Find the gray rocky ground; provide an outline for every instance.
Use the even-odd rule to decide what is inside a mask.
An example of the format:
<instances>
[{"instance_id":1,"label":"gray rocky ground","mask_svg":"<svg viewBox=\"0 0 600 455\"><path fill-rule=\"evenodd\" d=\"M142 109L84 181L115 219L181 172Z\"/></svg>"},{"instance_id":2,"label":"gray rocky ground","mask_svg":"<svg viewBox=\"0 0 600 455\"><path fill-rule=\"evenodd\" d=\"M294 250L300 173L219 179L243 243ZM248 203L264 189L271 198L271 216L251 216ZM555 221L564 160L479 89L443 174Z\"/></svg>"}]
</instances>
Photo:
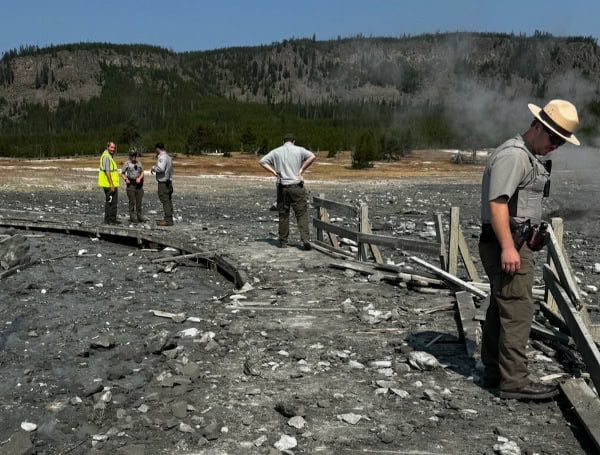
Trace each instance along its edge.
<instances>
[{"instance_id":1,"label":"gray rocky ground","mask_svg":"<svg viewBox=\"0 0 600 455\"><path fill-rule=\"evenodd\" d=\"M274 453L387 454L593 454L595 448L563 399L540 404L501 400L478 385L480 371L476 362L467 356L458 332L453 293L446 289L422 289L380 281L355 272L331 268L332 258L317 251L281 250L275 247L276 213L269 210L274 198L273 182L267 179L208 178L176 180L174 203L178 219L174 228L159 228L177 239L185 238L203 250L226 254L249 278L249 286L241 290L213 270L191 260L152 262L179 252L110 242L103 238L48 232L2 230L4 237L21 246L25 234L31 261L22 271L0 279L0 454L269 454ZM461 224L475 259L478 218L478 177L460 182L447 178L424 181L416 178L381 181L308 182L311 193L347 203L367 202L376 233L420 239L429 238L426 223L439 211L447 222L452 205L461 208ZM593 318L598 302L594 289L600 282L593 265L600 260L596 233L597 216L594 181L573 181L566 171L553 182L554 198L546 213L565 216L565 245ZM0 191L0 219L78 221L88 225L101 222L102 195L95 189L35 190L25 192ZM530 346L531 372L537 376L586 376L576 352L550 355ZM385 259L426 274L400 250L382 250ZM156 219L157 198L149 185L146 198L147 216ZM435 356L430 363L419 363L414 352ZM127 206L123 193L119 212L123 217ZM159 229L148 224L135 229ZM435 265L437 258L422 256Z\"/></svg>"}]
</instances>

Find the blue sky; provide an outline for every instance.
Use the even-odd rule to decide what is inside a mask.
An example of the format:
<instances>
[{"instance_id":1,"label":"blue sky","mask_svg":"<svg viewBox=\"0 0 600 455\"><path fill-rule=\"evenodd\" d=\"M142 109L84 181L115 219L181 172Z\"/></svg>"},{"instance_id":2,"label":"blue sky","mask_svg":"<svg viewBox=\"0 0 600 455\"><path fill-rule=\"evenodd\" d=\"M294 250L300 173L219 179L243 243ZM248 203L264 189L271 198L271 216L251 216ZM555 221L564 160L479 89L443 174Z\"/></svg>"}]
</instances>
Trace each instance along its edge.
<instances>
[{"instance_id":1,"label":"blue sky","mask_svg":"<svg viewBox=\"0 0 600 455\"><path fill-rule=\"evenodd\" d=\"M560 36L573 35L599 37L600 0L586 0L559 1L487 0L278 0L119 0L0 0L3 21L0 30L0 53L24 45L46 46L52 44L99 41L117 43L140 43L156 45L178 51L205 50L235 46L253 46L293 38L316 37L319 41L361 34L368 36L396 36L458 31L478 31L532 34L536 29Z\"/></svg>"}]
</instances>

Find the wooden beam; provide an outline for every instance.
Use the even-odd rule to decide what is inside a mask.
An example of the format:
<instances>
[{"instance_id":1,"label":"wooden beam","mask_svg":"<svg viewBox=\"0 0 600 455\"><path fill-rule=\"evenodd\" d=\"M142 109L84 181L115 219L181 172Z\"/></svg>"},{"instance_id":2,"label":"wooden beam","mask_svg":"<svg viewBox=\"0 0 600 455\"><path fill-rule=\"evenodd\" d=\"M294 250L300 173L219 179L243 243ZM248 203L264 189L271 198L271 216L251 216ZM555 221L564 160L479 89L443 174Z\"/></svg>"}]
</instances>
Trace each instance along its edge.
<instances>
[{"instance_id":1,"label":"wooden beam","mask_svg":"<svg viewBox=\"0 0 600 455\"><path fill-rule=\"evenodd\" d=\"M445 237L443 229L442 217L441 213L436 213L434 219L436 234L436 238L439 244L440 248L439 256L441 269L447 270L448 258L448 253L447 251Z\"/></svg>"},{"instance_id":2,"label":"wooden beam","mask_svg":"<svg viewBox=\"0 0 600 455\"><path fill-rule=\"evenodd\" d=\"M439 250L439 246L434 242L387 236L373 234L357 233L357 240L366 243L401 249L415 253L421 253L437 257Z\"/></svg>"},{"instance_id":3,"label":"wooden beam","mask_svg":"<svg viewBox=\"0 0 600 455\"><path fill-rule=\"evenodd\" d=\"M449 245L448 264L447 272L454 276L458 275L457 274L458 262L458 243L459 221L459 207L451 207L450 226Z\"/></svg>"},{"instance_id":4,"label":"wooden beam","mask_svg":"<svg viewBox=\"0 0 600 455\"><path fill-rule=\"evenodd\" d=\"M329 223L329 218L325 219L323 215L324 213L328 213L326 209L315 204L315 200L313 197L313 205L315 205L315 217L312 219L315 219ZM316 228L316 238L319 242L323 242L323 230L320 228ZM320 194L321 199L322 199L324 195Z\"/></svg>"},{"instance_id":5,"label":"wooden beam","mask_svg":"<svg viewBox=\"0 0 600 455\"><path fill-rule=\"evenodd\" d=\"M318 229L322 229L323 231L335 233L339 236L343 237L358 243L359 233L354 230L322 221L313 218L313 226Z\"/></svg>"},{"instance_id":6,"label":"wooden beam","mask_svg":"<svg viewBox=\"0 0 600 455\"><path fill-rule=\"evenodd\" d=\"M557 241L557 245L560 246L564 253L563 239L564 231L564 227L562 218L551 218L551 225ZM558 309L553 297L549 292L546 286L545 293L545 300L547 303L549 309L554 312L558 312ZM547 258L547 262L551 267L553 271L556 271L556 268L552 260L551 255L548 249Z\"/></svg>"},{"instance_id":7,"label":"wooden beam","mask_svg":"<svg viewBox=\"0 0 600 455\"><path fill-rule=\"evenodd\" d=\"M600 401L592 389L587 385L583 379L579 378L572 378L560 384L560 388L573 407L577 416L583 425L596 446L597 453L600 453L600 421L597 416L600 416Z\"/></svg>"},{"instance_id":8,"label":"wooden beam","mask_svg":"<svg viewBox=\"0 0 600 455\"><path fill-rule=\"evenodd\" d=\"M337 249L341 248L340 247L339 241L337 235L328 231L327 234L333 248ZM320 208L321 213L320 214L320 219L326 223L330 223L330 219L328 211L324 208ZM321 235L321 239L318 240L322 240L322 234ZM322 233L322 229L321 232Z\"/></svg>"},{"instance_id":9,"label":"wooden beam","mask_svg":"<svg viewBox=\"0 0 600 455\"><path fill-rule=\"evenodd\" d=\"M364 203L360 203L359 209L358 220L358 229L359 233L370 233L368 217L368 206ZM368 261L368 254L367 250L369 245L359 241L358 248L358 259L365 262Z\"/></svg>"},{"instance_id":10,"label":"wooden beam","mask_svg":"<svg viewBox=\"0 0 600 455\"><path fill-rule=\"evenodd\" d=\"M559 309L566 323L578 349L582 356L597 391L600 391L600 352L587 328L582 320L580 315L570 300L566 291L559 283L558 277L551 269L549 265L545 263L543 273L545 281L556 302Z\"/></svg>"},{"instance_id":11,"label":"wooden beam","mask_svg":"<svg viewBox=\"0 0 600 455\"><path fill-rule=\"evenodd\" d=\"M461 227L459 224L458 229L458 244L459 252L463 260L463 263L465 267L470 280L473 281L480 281L479 276L476 268L473 261Z\"/></svg>"},{"instance_id":12,"label":"wooden beam","mask_svg":"<svg viewBox=\"0 0 600 455\"><path fill-rule=\"evenodd\" d=\"M482 299L486 299L487 294L477 288L449 273L438 268L415 256L411 256L410 259L415 262L430 269L443 278L447 281L463 289L468 291L473 294Z\"/></svg>"},{"instance_id":13,"label":"wooden beam","mask_svg":"<svg viewBox=\"0 0 600 455\"><path fill-rule=\"evenodd\" d=\"M336 213L340 213L345 216L355 219L358 215L358 209L354 206L333 201L329 200L319 197L313 197L313 206L318 207L322 207L330 211L334 211Z\"/></svg>"},{"instance_id":14,"label":"wooden beam","mask_svg":"<svg viewBox=\"0 0 600 455\"><path fill-rule=\"evenodd\" d=\"M369 223L368 210L368 206L365 204L361 204L360 208L359 223L359 232L363 232L368 234L372 234L372 229L370 221ZM379 249L377 245L369 243L367 245L376 263L383 264L383 259ZM367 260L367 252L365 247L364 250L364 260Z\"/></svg>"},{"instance_id":15,"label":"wooden beam","mask_svg":"<svg viewBox=\"0 0 600 455\"><path fill-rule=\"evenodd\" d=\"M531 326L531 334L549 340L566 345L570 343L571 339L569 336L556 330L547 328L534 320Z\"/></svg>"},{"instance_id":16,"label":"wooden beam","mask_svg":"<svg viewBox=\"0 0 600 455\"><path fill-rule=\"evenodd\" d=\"M548 249L552 260L556 268L557 273L563 288L567 293L574 305L579 309L580 305L580 294L578 286L574 279L569 261L558 241L551 226L548 226L548 232L549 236Z\"/></svg>"},{"instance_id":17,"label":"wooden beam","mask_svg":"<svg viewBox=\"0 0 600 455\"><path fill-rule=\"evenodd\" d=\"M457 305L460 323L460 330L468 356L473 357L477 350L477 348L481 334L481 328L480 323L474 320L475 316L475 307L472 296L471 294L465 291L460 291L455 294L457 301Z\"/></svg>"},{"instance_id":18,"label":"wooden beam","mask_svg":"<svg viewBox=\"0 0 600 455\"><path fill-rule=\"evenodd\" d=\"M330 245L326 243L317 240L313 240L311 243L314 248L315 249L321 252L329 255L336 258L343 259L347 259L356 257L350 252L342 249L337 249Z\"/></svg>"}]
</instances>

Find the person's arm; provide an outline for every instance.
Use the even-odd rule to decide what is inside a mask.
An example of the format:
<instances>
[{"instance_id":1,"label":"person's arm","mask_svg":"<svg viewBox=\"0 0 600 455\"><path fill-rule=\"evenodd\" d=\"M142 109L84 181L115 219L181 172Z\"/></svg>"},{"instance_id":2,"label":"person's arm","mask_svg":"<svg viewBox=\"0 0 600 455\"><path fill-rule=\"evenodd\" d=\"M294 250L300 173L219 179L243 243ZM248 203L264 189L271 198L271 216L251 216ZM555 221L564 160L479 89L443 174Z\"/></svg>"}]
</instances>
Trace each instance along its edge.
<instances>
[{"instance_id":1,"label":"person's arm","mask_svg":"<svg viewBox=\"0 0 600 455\"><path fill-rule=\"evenodd\" d=\"M141 182L144 178L144 171L142 170L140 174L136 179L136 181L138 184L141 183Z\"/></svg>"},{"instance_id":2,"label":"person's arm","mask_svg":"<svg viewBox=\"0 0 600 455\"><path fill-rule=\"evenodd\" d=\"M259 163L264 169L272 174L276 177L278 177L278 174L276 170L269 164L268 163L259 161Z\"/></svg>"},{"instance_id":3,"label":"person's arm","mask_svg":"<svg viewBox=\"0 0 600 455\"><path fill-rule=\"evenodd\" d=\"M504 272L509 273L517 272L520 268L520 254L516 249L510 229L510 218L508 206L508 199L503 196L489 202L491 218L491 224L501 248L501 267Z\"/></svg>"},{"instance_id":4,"label":"person's arm","mask_svg":"<svg viewBox=\"0 0 600 455\"><path fill-rule=\"evenodd\" d=\"M309 158L304 161L299 171L298 175L299 179L303 179L303 175L304 171L310 167L316 158L316 155L312 154Z\"/></svg>"},{"instance_id":5,"label":"person's arm","mask_svg":"<svg viewBox=\"0 0 600 455\"><path fill-rule=\"evenodd\" d=\"M122 170L121 172L121 176L123 180L126 184L129 184L130 182L128 178L126 173L127 169L127 165L125 165Z\"/></svg>"}]
</instances>

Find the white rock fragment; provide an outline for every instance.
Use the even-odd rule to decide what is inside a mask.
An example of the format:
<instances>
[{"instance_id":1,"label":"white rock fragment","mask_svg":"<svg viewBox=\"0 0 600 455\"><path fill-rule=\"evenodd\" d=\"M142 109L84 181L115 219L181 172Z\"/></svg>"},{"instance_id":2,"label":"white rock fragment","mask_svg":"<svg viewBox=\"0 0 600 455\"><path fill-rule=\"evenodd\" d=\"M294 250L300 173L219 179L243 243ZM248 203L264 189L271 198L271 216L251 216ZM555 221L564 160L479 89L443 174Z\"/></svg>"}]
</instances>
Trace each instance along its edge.
<instances>
[{"instance_id":1,"label":"white rock fragment","mask_svg":"<svg viewBox=\"0 0 600 455\"><path fill-rule=\"evenodd\" d=\"M345 414L337 415L338 419L343 421L352 425L356 424L361 420L362 416L357 414L351 413L347 413Z\"/></svg>"},{"instance_id":2,"label":"white rock fragment","mask_svg":"<svg viewBox=\"0 0 600 455\"><path fill-rule=\"evenodd\" d=\"M149 409L149 407L147 405L143 404L136 409L141 413L147 413Z\"/></svg>"},{"instance_id":3,"label":"white rock fragment","mask_svg":"<svg viewBox=\"0 0 600 455\"><path fill-rule=\"evenodd\" d=\"M263 435L253 441L253 444L257 447L259 447L263 445L268 440L267 436Z\"/></svg>"},{"instance_id":4,"label":"white rock fragment","mask_svg":"<svg viewBox=\"0 0 600 455\"><path fill-rule=\"evenodd\" d=\"M21 423L21 429L22 429L27 432L32 432L36 430L37 430L37 425L34 423L25 421Z\"/></svg>"},{"instance_id":5,"label":"white rock fragment","mask_svg":"<svg viewBox=\"0 0 600 455\"><path fill-rule=\"evenodd\" d=\"M396 395L403 399L405 399L409 397L410 396L408 392L404 390L396 388L390 388L391 391Z\"/></svg>"},{"instance_id":6,"label":"white rock fragment","mask_svg":"<svg viewBox=\"0 0 600 455\"><path fill-rule=\"evenodd\" d=\"M181 337L195 337L199 335L201 331L197 328L193 327L191 328L185 329L178 332Z\"/></svg>"},{"instance_id":7,"label":"white rock fragment","mask_svg":"<svg viewBox=\"0 0 600 455\"><path fill-rule=\"evenodd\" d=\"M593 267L593 272L597 274L600 274L600 263L595 263Z\"/></svg>"},{"instance_id":8,"label":"white rock fragment","mask_svg":"<svg viewBox=\"0 0 600 455\"><path fill-rule=\"evenodd\" d=\"M391 368L383 368L377 370L377 374L378 374L385 377L392 377L394 374L394 370Z\"/></svg>"},{"instance_id":9,"label":"white rock fragment","mask_svg":"<svg viewBox=\"0 0 600 455\"><path fill-rule=\"evenodd\" d=\"M508 441L493 445L493 450L500 455L520 455L521 453L520 449L517 444L513 441Z\"/></svg>"},{"instance_id":10,"label":"white rock fragment","mask_svg":"<svg viewBox=\"0 0 600 455\"><path fill-rule=\"evenodd\" d=\"M598 291L598 287L594 285L586 285L585 288L588 292L592 293L596 293Z\"/></svg>"},{"instance_id":11,"label":"white rock fragment","mask_svg":"<svg viewBox=\"0 0 600 455\"><path fill-rule=\"evenodd\" d=\"M188 424L181 422L180 423L178 430L183 433L193 433L195 430Z\"/></svg>"},{"instance_id":12,"label":"white rock fragment","mask_svg":"<svg viewBox=\"0 0 600 455\"><path fill-rule=\"evenodd\" d=\"M284 434L280 438L274 445L275 448L281 451L289 450L295 448L297 445L297 440L293 437Z\"/></svg>"},{"instance_id":13,"label":"white rock fragment","mask_svg":"<svg viewBox=\"0 0 600 455\"><path fill-rule=\"evenodd\" d=\"M365 367L363 364L355 360L350 360L348 364L351 369L364 369Z\"/></svg>"},{"instance_id":14,"label":"white rock fragment","mask_svg":"<svg viewBox=\"0 0 600 455\"><path fill-rule=\"evenodd\" d=\"M88 253L88 250L84 249L80 249L78 252L78 256L81 256Z\"/></svg>"},{"instance_id":15,"label":"white rock fragment","mask_svg":"<svg viewBox=\"0 0 600 455\"><path fill-rule=\"evenodd\" d=\"M437 359L432 355L426 352L420 351L411 351L408 356L408 361L410 365L419 370L426 371L432 370L441 366Z\"/></svg>"},{"instance_id":16,"label":"white rock fragment","mask_svg":"<svg viewBox=\"0 0 600 455\"><path fill-rule=\"evenodd\" d=\"M305 419L301 416L294 416L287 421L288 425L297 429L301 429L305 427L306 423Z\"/></svg>"},{"instance_id":17,"label":"white rock fragment","mask_svg":"<svg viewBox=\"0 0 600 455\"><path fill-rule=\"evenodd\" d=\"M373 361L369 362L369 366L372 368L389 368L392 366L392 362L388 360L376 360L378 361Z\"/></svg>"},{"instance_id":18,"label":"white rock fragment","mask_svg":"<svg viewBox=\"0 0 600 455\"><path fill-rule=\"evenodd\" d=\"M200 337L199 342L202 343L207 343L212 340L213 340L216 335L214 332L210 331L209 331L207 332L206 332Z\"/></svg>"}]
</instances>

